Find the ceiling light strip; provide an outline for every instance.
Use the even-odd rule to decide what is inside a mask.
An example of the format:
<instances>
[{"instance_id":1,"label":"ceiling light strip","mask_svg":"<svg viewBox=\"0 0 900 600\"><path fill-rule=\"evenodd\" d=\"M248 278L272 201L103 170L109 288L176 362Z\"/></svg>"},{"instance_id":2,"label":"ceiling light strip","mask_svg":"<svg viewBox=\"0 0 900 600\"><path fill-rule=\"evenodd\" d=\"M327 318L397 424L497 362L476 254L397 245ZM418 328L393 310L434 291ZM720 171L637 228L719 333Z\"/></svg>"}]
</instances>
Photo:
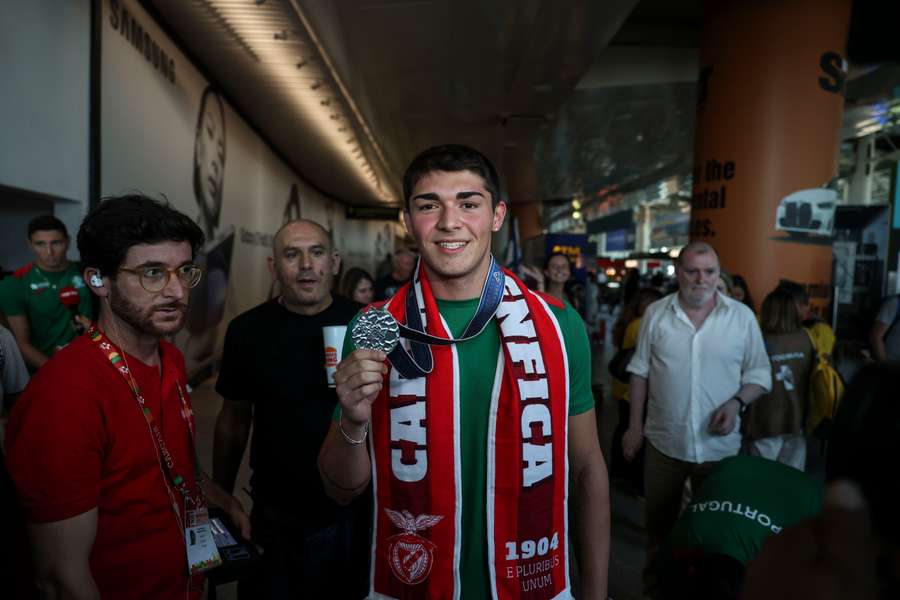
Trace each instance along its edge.
<instances>
[{"instance_id":1,"label":"ceiling light strip","mask_svg":"<svg viewBox=\"0 0 900 600\"><path fill-rule=\"evenodd\" d=\"M232 26L208 0L198 0L207 10L213 17L217 24L228 32L255 62L260 62L260 59L250 46L237 32Z\"/></svg>"},{"instance_id":2,"label":"ceiling light strip","mask_svg":"<svg viewBox=\"0 0 900 600\"><path fill-rule=\"evenodd\" d=\"M323 61L330 72L332 77L372 147L377 155L386 175L391 175L392 172L382 151L366 122L336 70L330 58L305 15L296 0L290 0L290 4L303 25L312 42L316 47Z\"/></svg>"}]
</instances>

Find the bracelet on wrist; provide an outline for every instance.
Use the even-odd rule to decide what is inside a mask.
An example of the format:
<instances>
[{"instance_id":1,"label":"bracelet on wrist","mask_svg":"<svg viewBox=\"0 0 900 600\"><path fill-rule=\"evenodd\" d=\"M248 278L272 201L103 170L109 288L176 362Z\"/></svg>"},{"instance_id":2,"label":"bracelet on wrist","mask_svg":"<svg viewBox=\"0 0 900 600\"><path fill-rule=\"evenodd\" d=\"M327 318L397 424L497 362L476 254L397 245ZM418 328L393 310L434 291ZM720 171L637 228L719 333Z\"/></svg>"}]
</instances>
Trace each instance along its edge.
<instances>
[{"instance_id":1,"label":"bracelet on wrist","mask_svg":"<svg viewBox=\"0 0 900 600\"><path fill-rule=\"evenodd\" d=\"M339 429L342 435L347 442L353 446L357 446L363 444L366 440L368 434L369 428L369 424L367 421L363 426L362 438L357 440L351 437L345 430L342 423L343 415L339 416Z\"/></svg>"}]
</instances>

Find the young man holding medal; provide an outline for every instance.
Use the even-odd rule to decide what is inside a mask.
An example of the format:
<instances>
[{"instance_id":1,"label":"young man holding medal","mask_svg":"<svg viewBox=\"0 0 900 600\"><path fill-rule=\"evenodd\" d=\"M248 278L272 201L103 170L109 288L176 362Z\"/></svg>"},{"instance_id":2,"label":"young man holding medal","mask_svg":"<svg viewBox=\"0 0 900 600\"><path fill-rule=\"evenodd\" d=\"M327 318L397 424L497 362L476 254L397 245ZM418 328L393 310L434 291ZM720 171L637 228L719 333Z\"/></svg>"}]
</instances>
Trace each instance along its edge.
<instances>
[{"instance_id":1,"label":"young man holding medal","mask_svg":"<svg viewBox=\"0 0 900 600\"><path fill-rule=\"evenodd\" d=\"M33 219L28 226L28 242L36 260L14 271L13 277L7 277L0 282L0 311L7 316L11 330L30 371L35 371L44 364L53 353L67 344L89 325L92 314L91 296L84 283L78 266L67 259L69 238L65 225L53 215L43 215Z\"/></svg>"},{"instance_id":2,"label":"young man holding medal","mask_svg":"<svg viewBox=\"0 0 900 600\"><path fill-rule=\"evenodd\" d=\"M106 199L86 217L77 236L86 281L100 302L99 322L51 358L32 380L12 413L6 439L7 463L29 522L29 535L37 587L48 598L198 598L203 591L202 571L220 562L208 520L207 505L221 506L247 537L250 523L239 502L204 476L197 463L194 424L181 352L162 338L176 333L184 324L189 291L203 274L192 261L204 234L190 218L154 200L134 195Z\"/></svg>"},{"instance_id":3,"label":"young man holding medal","mask_svg":"<svg viewBox=\"0 0 900 600\"><path fill-rule=\"evenodd\" d=\"M495 169L481 153L463 146L442 146L427 150L413 160L404 177L405 224L417 243L421 258L412 280L383 305L370 306L352 322L335 379L340 408L319 455L319 467L327 492L338 501L348 502L372 481L376 491L370 598L570 598L569 560L576 560L581 574L581 598L606 598L609 539L608 481L597 437L590 381L590 348L580 317L571 306L527 289L515 275L496 266L490 251L492 233L499 230L506 214ZM577 553L569 556L569 533Z\"/></svg>"}]
</instances>

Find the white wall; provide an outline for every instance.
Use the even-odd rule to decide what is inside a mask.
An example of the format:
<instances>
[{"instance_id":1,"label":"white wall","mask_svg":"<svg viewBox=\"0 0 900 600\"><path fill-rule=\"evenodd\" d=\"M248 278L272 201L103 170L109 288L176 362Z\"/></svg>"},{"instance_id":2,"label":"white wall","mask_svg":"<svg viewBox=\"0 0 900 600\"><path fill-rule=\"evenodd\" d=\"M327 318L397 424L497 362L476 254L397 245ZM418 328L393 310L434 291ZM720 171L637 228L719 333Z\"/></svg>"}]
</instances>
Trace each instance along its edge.
<instances>
[{"instance_id":1,"label":"white wall","mask_svg":"<svg viewBox=\"0 0 900 600\"><path fill-rule=\"evenodd\" d=\"M225 325L232 317L267 299L272 286L266 265L272 235L282 225L293 185L297 187L301 216L318 221L331 230L348 266L358 265L372 270L379 259L392 250L394 223L371 221L347 221L344 217L344 205L323 196L311 187L274 154L224 98L224 167L221 182L221 210L217 224L204 217L194 187L195 147L200 147L195 135L203 96L208 82L134 0L104 0L102 18L101 191L105 196L136 190L152 196L164 195L174 207L197 219L218 240L234 236L223 319L211 336L220 344ZM132 20L140 25L144 48L150 39L158 57L165 54L172 62L164 64L146 58L122 32L128 13L129 35L135 31ZM213 104L212 115L218 114Z\"/></svg>"},{"instance_id":2,"label":"white wall","mask_svg":"<svg viewBox=\"0 0 900 600\"><path fill-rule=\"evenodd\" d=\"M32 216L53 210L74 234L85 212L88 190L90 39L90 1L4 0L0 5L0 134L0 184L37 192L70 202L53 206L39 201L27 211ZM8 229L14 234L19 230L17 216L23 214L23 207L12 208L17 199L0 197L0 220L5 238Z\"/></svg>"}]
</instances>

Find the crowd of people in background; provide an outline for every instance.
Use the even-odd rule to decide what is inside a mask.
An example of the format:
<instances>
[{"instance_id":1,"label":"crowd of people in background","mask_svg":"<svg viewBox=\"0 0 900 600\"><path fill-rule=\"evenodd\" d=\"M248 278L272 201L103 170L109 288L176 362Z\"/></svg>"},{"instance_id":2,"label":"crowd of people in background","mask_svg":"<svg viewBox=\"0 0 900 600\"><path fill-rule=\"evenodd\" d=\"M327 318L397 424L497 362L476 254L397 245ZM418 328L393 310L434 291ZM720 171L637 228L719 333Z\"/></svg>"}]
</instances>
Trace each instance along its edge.
<instances>
[{"instance_id":1,"label":"crowd of people in background","mask_svg":"<svg viewBox=\"0 0 900 600\"><path fill-rule=\"evenodd\" d=\"M461 586L465 597L488 597L502 587L499 556L489 555L484 511L506 524L497 507L522 497L484 489L484 456L495 456L504 446L486 444L498 351L512 366L513 319L475 334L467 330L491 271L490 239L506 215L495 170L479 152L449 145L428 150L409 167L404 215L414 243L396 249L379 274L355 266L342 273L339 244L321 224L298 218L277 231L268 267L282 294L232 319L227 328L215 390L224 400L215 426L212 477L199 467L183 357L167 339L183 327L190 291L203 275L193 260L205 236L193 221L164 204L138 194L108 199L87 216L76 237L82 263L67 260L70 238L65 226L53 216L38 216L23 233L35 259L0 281L0 439L6 448L0 479L0 512L12 527L0 559L20 598L39 590L52 597L197 597L202 591L202 570L222 560L191 546L208 522L206 508L219 508L238 535L265 550L254 573L240 581L241 598L360 597L398 590L390 572L411 586L429 574L408 565L418 534L441 521L376 510L394 494L414 493L394 482L373 493L370 479L382 460L406 483L418 481L426 448L424 409L395 399L426 397L411 381L426 381L433 397L461 388L463 420L440 422L462 441L461 464L440 462L446 486L462 488L459 542L435 541L440 551L457 552L458 581L437 569L433 580ZM617 418L609 459L609 477L629 493L643 498L647 545L642 587L650 598L796 598L815 588L823 598L900 598L900 528L892 505L899 484L884 467L900 454L900 418L894 390L900 374L900 303L896 295L884 299L868 333L871 364L844 369L835 331L814 312L806 287L783 279L756 304L744 276L725 273L713 245L692 241L675 258L674 277L628 269L622 276L618 306L608 312L612 353L605 356ZM591 385L591 354L604 352L604 335L596 336L602 300L595 272L578 282L569 255L550 252L541 266L521 264L517 272L495 271L522 300L544 349L525 369L541 369L557 391L568 385L567 404L546 407L546 419L567 419L569 462L577 562L560 567L579 575L573 585L588 597L605 597L609 530L605 462L600 458ZM325 378L322 328L352 325L373 301L402 318L410 301L423 302L421 313L461 340L453 356L433 349L434 371L422 369L418 379L393 375L384 353L346 342L333 386ZM241 458L249 442L253 507L249 514L233 495ZM378 525L404 535L406 562L381 562L395 542ZM543 412L528 426L544 442L553 438ZM423 515L447 506L429 494L419 505ZM370 438L397 425L408 438ZM515 398L520 389L501 383L496 395ZM540 499L549 515L565 499ZM564 464L560 453L543 455L541 463ZM511 514L526 523L526 514L509 505Z\"/></svg>"}]
</instances>

